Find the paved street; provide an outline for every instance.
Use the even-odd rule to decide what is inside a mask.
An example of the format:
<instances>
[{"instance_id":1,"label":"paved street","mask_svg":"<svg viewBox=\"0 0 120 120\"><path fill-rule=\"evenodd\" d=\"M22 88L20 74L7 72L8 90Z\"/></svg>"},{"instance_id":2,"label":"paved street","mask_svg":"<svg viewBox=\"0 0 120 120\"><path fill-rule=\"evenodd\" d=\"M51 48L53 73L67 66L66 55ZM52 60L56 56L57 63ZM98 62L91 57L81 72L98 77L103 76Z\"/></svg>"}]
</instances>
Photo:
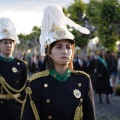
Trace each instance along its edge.
<instances>
[{"instance_id":1,"label":"paved street","mask_svg":"<svg viewBox=\"0 0 120 120\"><path fill-rule=\"evenodd\" d=\"M100 104L99 101L98 96L99 95L95 94L95 98L96 112L97 119L95 120L120 120L120 97L116 96L117 97L110 97L110 102L112 103L108 104L106 103L106 99L105 95L101 96L103 97L103 104Z\"/></svg>"}]
</instances>

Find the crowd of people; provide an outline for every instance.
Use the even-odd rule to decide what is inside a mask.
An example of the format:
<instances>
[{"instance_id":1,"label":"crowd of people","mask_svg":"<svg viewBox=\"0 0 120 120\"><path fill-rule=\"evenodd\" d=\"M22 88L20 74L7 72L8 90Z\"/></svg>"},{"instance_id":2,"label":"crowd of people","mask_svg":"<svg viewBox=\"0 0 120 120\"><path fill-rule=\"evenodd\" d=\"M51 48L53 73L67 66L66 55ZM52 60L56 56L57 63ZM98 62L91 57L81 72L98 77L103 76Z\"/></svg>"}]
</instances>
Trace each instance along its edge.
<instances>
[{"instance_id":1,"label":"crowd of people","mask_svg":"<svg viewBox=\"0 0 120 120\"><path fill-rule=\"evenodd\" d=\"M119 56L113 51L108 51L105 49L101 49L101 51L96 51L98 52L91 51L89 55L85 55L81 52L83 51L76 52L78 53L75 52L73 63L73 68L74 70L78 70L83 71L89 74L91 78L93 89L95 92L99 94L100 102L101 103L102 103L102 99L101 94L106 94L106 102L109 103L110 103L109 98L109 96L116 96L116 87L118 82L119 84L119 70L120 72ZM29 59L30 61L28 67L30 72L34 73L40 71L46 70L46 61L44 56L38 56L34 55ZM27 57L26 60L27 62ZM109 91L106 91L107 90Z\"/></svg>"},{"instance_id":2,"label":"crowd of people","mask_svg":"<svg viewBox=\"0 0 120 120\"><path fill-rule=\"evenodd\" d=\"M19 53L17 56L13 56L15 45L20 43L17 36L14 25L9 18L1 18L0 21L0 120L46 120L50 119L57 120L96 120L95 106L94 99L94 92L99 95L99 102L102 103L102 94L106 94L106 103L110 104L109 95L116 96L116 87L117 79L119 75L119 64L118 59L114 51L106 51L106 49L101 49L101 51L96 53L93 51L88 55L83 55L82 51L76 52L75 49L75 44L74 35L68 30L67 25L71 26L78 30L82 34L89 34L90 32L88 29L77 24L65 16L61 7L57 5L50 5L45 8L44 13L39 41L40 41L40 48L41 54L39 55L34 54L28 57L24 54ZM33 72L33 76L28 76L29 72Z\"/></svg>"}]
</instances>

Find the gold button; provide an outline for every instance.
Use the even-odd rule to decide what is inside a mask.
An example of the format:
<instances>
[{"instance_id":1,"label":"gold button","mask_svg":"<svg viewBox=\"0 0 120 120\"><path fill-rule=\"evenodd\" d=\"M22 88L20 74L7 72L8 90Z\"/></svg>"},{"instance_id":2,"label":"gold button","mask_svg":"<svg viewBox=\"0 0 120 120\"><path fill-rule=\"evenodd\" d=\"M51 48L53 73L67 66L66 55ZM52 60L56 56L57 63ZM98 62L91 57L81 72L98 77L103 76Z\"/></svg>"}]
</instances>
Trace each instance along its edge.
<instances>
[{"instance_id":1,"label":"gold button","mask_svg":"<svg viewBox=\"0 0 120 120\"><path fill-rule=\"evenodd\" d=\"M48 119L52 119L52 116L48 116Z\"/></svg>"},{"instance_id":2,"label":"gold button","mask_svg":"<svg viewBox=\"0 0 120 120\"><path fill-rule=\"evenodd\" d=\"M1 104L3 104L3 101L1 101Z\"/></svg>"},{"instance_id":3,"label":"gold button","mask_svg":"<svg viewBox=\"0 0 120 120\"><path fill-rule=\"evenodd\" d=\"M56 74L54 74L54 77L56 77Z\"/></svg>"},{"instance_id":4,"label":"gold button","mask_svg":"<svg viewBox=\"0 0 120 120\"><path fill-rule=\"evenodd\" d=\"M83 99L81 97L80 102L83 102Z\"/></svg>"},{"instance_id":5,"label":"gold button","mask_svg":"<svg viewBox=\"0 0 120 120\"><path fill-rule=\"evenodd\" d=\"M81 87L82 86L81 83L78 83L78 86Z\"/></svg>"},{"instance_id":6,"label":"gold button","mask_svg":"<svg viewBox=\"0 0 120 120\"><path fill-rule=\"evenodd\" d=\"M44 88L45 86L47 89L48 85L49 84L44 84Z\"/></svg>"},{"instance_id":7,"label":"gold button","mask_svg":"<svg viewBox=\"0 0 120 120\"><path fill-rule=\"evenodd\" d=\"M50 99L46 99L46 103L50 103Z\"/></svg>"}]
</instances>

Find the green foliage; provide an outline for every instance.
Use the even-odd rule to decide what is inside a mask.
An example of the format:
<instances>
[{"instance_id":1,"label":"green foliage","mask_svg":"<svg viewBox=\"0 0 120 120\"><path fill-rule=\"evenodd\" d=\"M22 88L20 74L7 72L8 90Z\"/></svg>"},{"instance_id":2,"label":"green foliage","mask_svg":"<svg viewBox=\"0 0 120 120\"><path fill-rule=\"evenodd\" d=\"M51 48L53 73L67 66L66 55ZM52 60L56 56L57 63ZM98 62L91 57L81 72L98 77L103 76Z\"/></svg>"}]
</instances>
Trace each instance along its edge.
<instances>
[{"instance_id":1,"label":"green foliage","mask_svg":"<svg viewBox=\"0 0 120 120\"><path fill-rule=\"evenodd\" d=\"M88 37L88 35L82 34L78 31L74 30L71 32L75 35L75 39L76 43L75 41L76 45L76 46L83 47L81 46L86 46L89 40Z\"/></svg>"},{"instance_id":2,"label":"green foliage","mask_svg":"<svg viewBox=\"0 0 120 120\"><path fill-rule=\"evenodd\" d=\"M83 3L82 0L74 0L74 3L70 6L68 8L68 13L71 15L68 17L77 23L81 24L83 21L82 17L86 7L86 4Z\"/></svg>"},{"instance_id":3,"label":"green foliage","mask_svg":"<svg viewBox=\"0 0 120 120\"><path fill-rule=\"evenodd\" d=\"M25 50L27 46L27 50L28 49L32 47L33 47L38 44L39 40L40 33L41 31L39 27L35 26L34 26L30 34L19 34L18 36L21 43L18 45L18 49L20 49Z\"/></svg>"},{"instance_id":4,"label":"green foliage","mask_svg":"<svg viewBox=\"0 0 120 120\"><path fill-rule=\"evenodd\" d=\"M99 14L100 16L100 9L98 9L100 5L101 5L99 1L94 0L90 0L90 3L88 4L86 9L86 13L89 18L89 19L91 22L92 23L96 26L100 23Z\"/></svg>"},{"instance_id":5,"label":"green foliage","mask_svg":"<svg viewBox=\"0 0 120 120\"><path fill-rule=\"evenodd\" d=\"M111 50L115 50L116 46L116 41L118 40L119 36L119 27L118 27L120 24L120 3L119 5L118 0L90 0L90 2L87 6L86 12L88 17L89 17L91 22L95 25L98 35L98 36L100 39L101 44L105 47Z\"/></svg>"},{"instance_id":6,"label":"green foliage","mask_svg":"<svg viewBox=\"0 0 120 120\"><path fill-rule=\"evenodd\" d=\"M118 0L103 0L103 3L101 5L101 13L102 13L100 17L109 24L116 22L118 22L120 18L120 14L119 16L120 12L120 5L118 4Z\"/></svg>"},{"instance_id":7,"label":"green foliage","mask_svg":"<svg viewBox=\"0 0 120 120\"><path fill-rule=\"evenodd\" d=\"M117 40L114 30L111 28L104 26L100 25L102 26L98 28L98 34L100 39L100 43L103 45L105 46L103 47L110 49L108 50L112 50L116 51L116 42Z\"/></svg>"},{"instance_id":8,"label":"green foliage","mask_svg":"<svg viewBox=\"0 0 120 120\"><path fill-rule=\"evenodd\" d=\"M70 6L68 7L67 11L69 15L69 18L73 20L74 22L83 26L84 26L84 19L82 18L85 12L86 6L86 4L81 1L83 0L74 0L74 3ZM74 34L75 37L76 45L82 47L80 46L84 46L87 45L88 41L88 36L86 35L84 35L74 29L72 30L74 31L70 31Z\"/></svg>"}]
</instances>

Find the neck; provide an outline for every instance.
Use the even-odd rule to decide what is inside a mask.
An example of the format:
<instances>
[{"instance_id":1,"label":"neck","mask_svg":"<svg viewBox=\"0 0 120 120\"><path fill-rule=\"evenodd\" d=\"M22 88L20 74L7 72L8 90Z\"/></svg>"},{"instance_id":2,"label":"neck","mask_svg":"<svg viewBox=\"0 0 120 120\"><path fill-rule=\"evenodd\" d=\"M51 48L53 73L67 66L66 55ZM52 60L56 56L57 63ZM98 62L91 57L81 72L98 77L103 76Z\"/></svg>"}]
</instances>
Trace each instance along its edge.
<instances>
[{"instance_id":1,"label":"neck","mask_svg":"<svg viewBox=\"0 0 120 120\"><path fill-rule=\"evenodd\" d=\"M67 65L63 66L59 66L61 65L57 66L56 64L55 69L56 71L61 74L65 73L65 72L68 68L68 66Z\"/></svg>"},{"instance_id":2,"label":"neck","mask_svg":"<svg viewBox=\"0 0 120 120\"><path fill-rule=\"evenodd\" d=\"M13 56L12 55L8 55L0 54L1 56L5 58L9 58Z\"/></svg>"}]
</instances>

